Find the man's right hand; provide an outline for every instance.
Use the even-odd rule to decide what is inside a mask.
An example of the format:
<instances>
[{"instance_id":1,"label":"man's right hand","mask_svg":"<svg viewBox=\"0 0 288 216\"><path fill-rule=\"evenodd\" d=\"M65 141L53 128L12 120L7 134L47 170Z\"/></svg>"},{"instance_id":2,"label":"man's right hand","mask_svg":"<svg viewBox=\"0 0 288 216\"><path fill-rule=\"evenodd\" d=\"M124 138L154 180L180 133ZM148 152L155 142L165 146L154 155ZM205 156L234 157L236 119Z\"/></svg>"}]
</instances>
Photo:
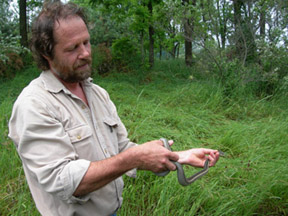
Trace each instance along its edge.
<instances>
[{"instance_id":1,"label":"man's right hand","mask_svg":"<svg viewBox=\"0 0 288 216\"><path fill-rule=\"evenodd\" d=\"M176 170L176 166L170 161L178 161L179 157L176 153L170 151L164 147L162 141L160 140L155 140L133 147L135 152L135 159L136 165L138 169L147 170L149 170L156 173L162 172L166 170Z\"/></svg>"}]
</instances>

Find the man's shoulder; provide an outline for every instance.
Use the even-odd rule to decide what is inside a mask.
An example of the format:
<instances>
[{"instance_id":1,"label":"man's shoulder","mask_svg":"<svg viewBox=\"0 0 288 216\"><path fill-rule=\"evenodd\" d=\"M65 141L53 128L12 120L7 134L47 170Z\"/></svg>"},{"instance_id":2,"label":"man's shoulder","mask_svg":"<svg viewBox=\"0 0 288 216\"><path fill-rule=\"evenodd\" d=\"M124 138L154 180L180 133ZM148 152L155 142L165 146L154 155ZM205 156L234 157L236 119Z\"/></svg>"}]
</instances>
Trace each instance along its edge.
<instances>
[{"instance_id":1,"label":"man's shoulder","mask_svg":"<svg viewBox=\"0 0 288 216\"><path fill-rule=\"evenodd\" d=\"M41 75L36 78L32 80L31 81L21 92L18 96L14 104L15 108L17 106L27 106L27 108L30 106L34 106L42 104L42 105L46 104L50 101L52 101L48 98L51 98L52 100L53 97L49 91L48 91L42 78Z\"/></svg>"},{"instance_id":2,"label":"man's shoulder","mask_svg":"<svg viewBox=\"0 0 288 216\"><path fill-rule=\"evenodd\" d=\"M93 85L91 85L93 93L104 99L109 99L109 95L107 91L105 90L107 89L105 89L99 85L94 83L91 84Z\"/></svg>"},{"instance_id":3,"label":"man's shoulder","mask_svg":"<svg viewBox=\"0 0 288 216\"><path fill-rule=\"evenodd\" d=\"M41 78L40 76L30 81L30 83L25 87L23 89L19 95L19 97L35 96L44 92L45 92L45 89Z\"/></svg>"},{"instance_id":4,"label":"man's shoulder","mask_svg":"<svg viewBox=\"0 0 288 216\"><path fill-rule=\"evenodd\" d=\"M18 99L23 98L21 97L34 96L40 92L42 88L41 87L41 81L40 77L38 77L30 81L30 83L25 87L24 87L18 97Z\"/></svg>"}]
</instances>

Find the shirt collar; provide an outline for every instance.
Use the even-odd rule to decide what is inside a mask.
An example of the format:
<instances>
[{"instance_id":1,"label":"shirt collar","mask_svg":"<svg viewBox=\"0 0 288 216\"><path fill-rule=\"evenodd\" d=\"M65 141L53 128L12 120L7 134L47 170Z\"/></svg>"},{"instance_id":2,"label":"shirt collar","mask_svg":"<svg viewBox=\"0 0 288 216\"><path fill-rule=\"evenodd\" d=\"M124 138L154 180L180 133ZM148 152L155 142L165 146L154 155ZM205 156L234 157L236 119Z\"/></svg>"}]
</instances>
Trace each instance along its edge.
<instances>
[{"instance_id":1,"label":"shirt collar","mask_svg":"<svg viewBox=\"0 0 288 216\"><path fill-rule=\"evenodd\" d=\"M65 92L70 92L53 73L49 70L45 71L43 71L40 76L42 79L44 86L46 90L51 92L54 93L58 93L62 90ZM82 85L86 87L87 87L91 86L93 79L89 77L89 78L81 82Z\"/></svg>"}]
</instances>

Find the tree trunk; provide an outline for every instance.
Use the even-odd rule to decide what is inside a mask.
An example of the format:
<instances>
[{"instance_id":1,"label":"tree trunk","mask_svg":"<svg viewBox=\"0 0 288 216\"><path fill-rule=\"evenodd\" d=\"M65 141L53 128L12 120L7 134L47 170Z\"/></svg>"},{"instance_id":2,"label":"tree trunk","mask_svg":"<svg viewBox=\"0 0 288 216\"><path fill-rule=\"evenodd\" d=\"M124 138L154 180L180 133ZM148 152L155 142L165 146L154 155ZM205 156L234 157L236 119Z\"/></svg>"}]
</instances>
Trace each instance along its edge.
<instances>
[{"instance_id":1,"label":"tree trunk","mask_svg":"<svg viewBox=\"0 0 288 216\"><path fill-rule=\"evenodd\" d=\"M20 28L20 35L21 37L20 42L22 46L27 47L28 47L28 43L27 28L27 24L26 7L26 0L20 0L19 2L20 18L19 22Z\"/></svg>"},{"instance_id":2,"label":"tree trunk","mask_svg":"<svg viewBox=\"0 0 288 216\"><path fill-rule=\"evenodd\" d=\"M260 19L259 23L260 29L260 36L263 38L265 38L265 32L266 16L266 9L264 5L265 3L263 2L261 6Z\"/></svg>"},{"instance_id":3,"label":"tree trunk","mask_svg":"<svg viewBox=\"0 0 288 216\"><path fill-rule=\"evenodd\" d=\"M193 18L185 17L184 22L184 26L185 48L185 62L187 66L192 66L194 62L193 59L192 47L193 33L194 28L193 23ZM190 0L182 0L182 4L185 6L189 5L190 4ZM196 3L196 0L192 0L192 3L195 7ZM185 9L185 13L187 14L188 13L187 9Z\"/></svg>"},{"instance_id":4,"label":"tree trunk","mask_svg":"<svg viewBox=\"0 0 288 216\"><path fill-rule=\"evenodd\" d=\"M143 65L145 61L145 57L144 42L144 31L141 31L140 33L140 37L141 51L141 57L142 63Z\"/></svg>"},{"instance_id":5,"label":"tree trunk","mask_svg":"<svg viewBox=\"0 0 288 216\"><path fill-rule=\"evenodd\" d=\"M221 41L221 47L224 51L226 44L227 26L227 18L228 16L226 10L226 0L223 0L222 7L222 13L221 15L220 8L219 0L217 0L216 4L217 8L219 23L219 30Z\"/></svg>"},{"instance_id":6,"label":"tree trunk","mask_svg":"<svg viewBox=\"0 0 288 216\"><path fill-rule=\"evenodd\" d=\"M204 12L205 10L205 6L203 0L200 1L200 5L202 12L201 11L202 15L202 20L204 25L207 26L206 13ZM207 40L208 38L208 34L206 31L202 33L204 34L203 36L204 44Z\"/></svg>"},{"instance_id":7,"label":"tree trunk","mask_svg":"<svg viewBox=\"0 0 288 216\"><path fill-rule=\"evenodd\" d=\"M241 8L243 4L242 0L233 0L234 16L234 28L235 26L234 37L235 45L236 49L235 52L239 59L244 59L244 63L245 62L247 49L245 47L245 40L244 33L242 27L242 23Z\"/></svg>"},{"instance_id":8,"label":"tree trunk","mask_svg":"<svg viewBox=\"0 0 288 216\"><path fill-rule=\"evenodd\" d=\"M150 67L153 67L154 65L154 33L153 20L152 22L153 16L153 9L152 0L149 0L148 4L148 8L150 15L151 19L149 25L149 63Z\"/></svg>"},{"instance_id":9,"label":"tree trunk","mask_svg":"<svg viewBox=\"0 0 288 216\"><path fill-rule=\"evenodd\" d=\"M256 35L255 34L254 26L257 24L253 22L253 12L251 11L253 7L252 4L254 2L250 1L248 1L245 3L248 7L248 16L246 16L245 21L245 27L244 32L247 50L247 55L246 62L255 62L253 61L257 60L257 56L256 52L257 48L255 40Z\"/></svg>"},{"instance_id":10,"label":"tree trunk","mask_svg":"<svg viewBox=\"0 0 288 216\"><path fill-rule=\"evenodd\" d=\"M180 41L178 44L177 51L177 55L176 53L177 57L178 58L179 58L180 50Z\"/></svg>"},{"instance_id":11,"label":"tree trunk","mask_svg":"<svg viewBox=\"0 0 288 216\"><path fill-rule=\"evenodd\" d=\"M163 47L162 49L162 43L160 41L159 48L159 60L162 60L162 51Z\"/></svg>"}]
</instances>

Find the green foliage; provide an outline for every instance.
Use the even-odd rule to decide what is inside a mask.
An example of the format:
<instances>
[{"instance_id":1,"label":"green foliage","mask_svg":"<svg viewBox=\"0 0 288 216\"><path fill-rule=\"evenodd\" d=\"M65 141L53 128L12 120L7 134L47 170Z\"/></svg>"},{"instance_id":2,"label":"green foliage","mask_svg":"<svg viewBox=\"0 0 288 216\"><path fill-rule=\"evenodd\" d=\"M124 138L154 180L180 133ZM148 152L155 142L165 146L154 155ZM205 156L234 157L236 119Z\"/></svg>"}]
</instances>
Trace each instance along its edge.
<instances>
[{"instance_id":1,"label":"green foliage","mask_svg":"<svg viewBox=\"0 0 288 216\"><path fill-rule=\"evenodd\" d=\"M259 60L260 58L260 63L262 70L263 70L261 79L262 83L262 89L268 93L272 93L282 88L282 85L285 85L286 82L284 78L288 76L288 49L283 46L278 46L274 43L266 43L262 41L260 41L258 46L260 51Z\"/></svg>"},{"instance_id":2,"label":"green foliage","mask_svg":"<svg viewBox=\"0 0 288 216\"><path fill-rule=\"evenodd\" d=\"M98 74L104 74L110 72L110 71L113 67L112 56L110 49L103 43L104 44L100 44L97 46L92 48L93 63L92 67L96 70Z\"/></svg>"},{"instance_id":3,"label":"green foliage","mask_svg":"<svg viewBox=\"0 0 288 216\"><path fill-rule=\"evenodd\" d=\"M22 67L23 69L23 62L20 56L21 53L23 49L20 46L18 41L19 37L11 36L12 35L6 36L0 31L0 35L2 36L0 42L0 79L1 77L8 78L14 76L16 71L21 69Z\"/></svg>"},{"instance_id":4,"label":"green foliage","mask_svg":"<svg viewBox=\"0 0 288 216\"><path fill-rule=\"evenodd\" d=\"M2 34L6 35L4 36L6 37L10 35L14 35L13 36L17 35L18 31L18 28L17 23L15 19L16 14L15 14L10 10L10 6L11 8L13 4L11 0L0 0L0 27L1 37L0 37L2 40Z\"/></svg>"},{"instance_id":5,"label":"green foliage","mask_svg":"<svg viewBox=\"0 0 288 216\"><path fill-rule=\"evenodd\" d=\"M114 41L112 45L112 55L115 66L118 71L122 71L126 72L130 70L139 66L139 62L141 62L141 58L136 47L134 43L130 38L124 37Z\"/></svg>"},{"instance_id":6,"label":"green foliage","mask_svg":"<svg viewBox=\"0 0 288 216\"><path fill-rule=\"evenodd\" d=\"M245 64L237 58L234 58L234 50L232 49L220 50L212 44L207 44L196 54L196 63L193 70L199 71L195 74L201 77L208 76L220 80L225 92L226 96L238 97L239 96L237 92L245 91L261 97L266 96L287 93L286 88L287 83L285 78L288 74L288 53L285 47L261 41L258 46L259 48L257 57L258 61Z\"/></svg>"},{"instance_id":7,"label":"green foliage","mask_svg":"<svg viewBox=\"0 0 288 216\"><path fill-rule=\"evenodd\" d=\"M149 13L148 8L143 5L139 5L138 7L134 7L131 9L132 19L131 28L134 32L138 33L140 32L147 31L147 30L149 26Z\"/></svg>"},{"instance_id":8,"label":"green foliage","mask_svg":"<svg viewBox=\"0 0 288 216\"><path fill-rule=\"evenodd\" d=\"M21 47L20 42L20 38L18 30L19 29L18 24L18 18L14 7L14 2L7 0L1 0L0 9L0 17L1 15L0 24L0 78L10 78L14 76L17 71L21 70L24 66L32 64L33 60L31 55L28 49Z\"/></svg>"},{"instance_id":9,"label":"green foliage","mask_svg":"<svg viewBox=\"0 0 288 216\"><path fill-rule=\"evenodd\" d=\"M89 25L90 29L91 43L95 45L103 43L107 43L107 46L111 46L113 40L122 36L124 35L119 32L125 32L130 33L128 32L127 31L127 26L129 22L116 22L116 21L112 19L112 16L111 11L107 11L100 5L101 6L97 6L98 10L92 9L94 8L87 8L87 13L89 17Z\"/></svg>"}]
</instances>

